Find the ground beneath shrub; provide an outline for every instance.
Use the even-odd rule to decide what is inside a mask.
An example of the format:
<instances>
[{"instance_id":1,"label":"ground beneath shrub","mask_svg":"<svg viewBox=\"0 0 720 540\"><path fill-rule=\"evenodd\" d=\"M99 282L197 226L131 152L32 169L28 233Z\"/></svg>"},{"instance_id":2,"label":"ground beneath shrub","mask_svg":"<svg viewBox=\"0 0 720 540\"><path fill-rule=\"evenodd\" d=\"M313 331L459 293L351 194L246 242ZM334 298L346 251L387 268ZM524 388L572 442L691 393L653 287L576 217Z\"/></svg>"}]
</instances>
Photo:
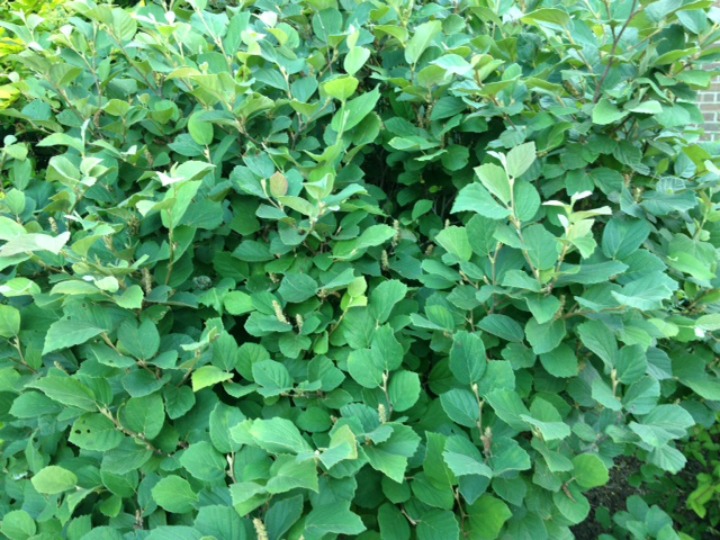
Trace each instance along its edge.
<instances>
[{"instance_id":1,"label":"ground beneath shrub","mask_svg":"<svg viewBox=\"0 0 720 540\"><path fill-rule=\"evenodd\" d=\"M611 516L626 509L626 499L633 495L639 495L650 504L657 504L673 518L677 530L683 530L680 524L693 524L692 531L685 531L698 540L710 540L720 538L716 532L704 530L706 526L694 512L685 506L685 501L694 488L696 475L703 471L702 464L692 459L673 481L671 489L649 491L646 486L637 487L630 484L630 478L639 471L643 463L635 458L620 458L610 472L610 480L605 486L592 490L586 494L592 510L586 521L571 529L577 540L596 540L602 534L611 532L596 520L596 510L602 507L607 508Z\"/></svg>"},{"instance_id":2,"label":"ground beneath shrub","mask_svg":"<svg viewBox=\"0 0 720 540\"><path fill-rule=\"evenodd\" d=\"M596 540L600 534L609 532L604 526L596 521L596 509L603 507L608 509L611 516L618 512L626 509L625 504L627 498L635 494L643 495L643 490L629 484L630 477L639 470L642 463L634 458L620 458L610 470L610 480L605 486L592 490L585 494L590 503L591 511L587 519L582 523L576 526L572 530L577 540Z\"/></svg>"}]
</instances>

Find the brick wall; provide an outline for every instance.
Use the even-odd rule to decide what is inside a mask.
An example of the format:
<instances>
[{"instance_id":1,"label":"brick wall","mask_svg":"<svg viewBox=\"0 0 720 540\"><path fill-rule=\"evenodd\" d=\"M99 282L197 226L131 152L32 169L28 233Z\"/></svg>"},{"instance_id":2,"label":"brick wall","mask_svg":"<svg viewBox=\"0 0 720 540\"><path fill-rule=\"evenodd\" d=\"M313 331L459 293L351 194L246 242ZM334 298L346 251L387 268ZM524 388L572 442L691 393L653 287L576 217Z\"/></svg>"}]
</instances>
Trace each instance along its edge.
<instances>
[{"instance_id":1,"label":"brick wall","mask_svg":"<svg viewBox=\"0 0 720 540\"><path fill-rule=\"evenodd\" d=\"M706 91L700 93L699 98L700 102L699 104L704 116L706 136L709 140L720 141L720 78L715 80L710 88Z\"/></svg>"},{"instance_id":2,"label":"brick wall","mask_svg":"<svg viewBox=\"0 0 720 540\"><path fill-rule=\"evenodd\" d=\"M705 121L705 126L706 138L713 141L720 141L720 78L717 78L707 91L700 93L699 97L700 105ZM708 67L708 69L719 69L720 65L716 64ZM720 0L714 2L716 7L720 8Z\"/></svg>"}]
</instances>

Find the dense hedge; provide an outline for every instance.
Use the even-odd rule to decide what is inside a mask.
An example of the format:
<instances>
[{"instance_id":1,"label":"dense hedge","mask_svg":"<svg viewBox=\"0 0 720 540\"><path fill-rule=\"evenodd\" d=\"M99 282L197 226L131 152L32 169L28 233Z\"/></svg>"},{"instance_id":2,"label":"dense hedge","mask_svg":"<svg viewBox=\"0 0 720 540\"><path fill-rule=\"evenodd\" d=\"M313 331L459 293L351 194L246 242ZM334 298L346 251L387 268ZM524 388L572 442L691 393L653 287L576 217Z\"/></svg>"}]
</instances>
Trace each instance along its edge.
<instances>
[{"instance_id":1,"label":"dense hedge","mask_svg":"<svg viewBox=\"0 0 720 540\"><path fill-rule=\"evenodd\" d=\"M586 493L607 483L616 463L637 457L665 475L681 471L687 459L674 445L694 426L712 426L720 400L718 369L720 212L717 149L701 142L696 94L712 77L701 64L719 59L720 16L710 0L525 0L441 0L430 2L392 0L170 1L122 7L77 0L44 6L25 0L25 9L0 20L0 128L5 141L0 156L0 338L0 531L9 538L290 539L364 538L437 540L570 538L591 511ZM677 539L671 518L633 496L614 522L618 537Z\"/></svg>"}]
</instances>

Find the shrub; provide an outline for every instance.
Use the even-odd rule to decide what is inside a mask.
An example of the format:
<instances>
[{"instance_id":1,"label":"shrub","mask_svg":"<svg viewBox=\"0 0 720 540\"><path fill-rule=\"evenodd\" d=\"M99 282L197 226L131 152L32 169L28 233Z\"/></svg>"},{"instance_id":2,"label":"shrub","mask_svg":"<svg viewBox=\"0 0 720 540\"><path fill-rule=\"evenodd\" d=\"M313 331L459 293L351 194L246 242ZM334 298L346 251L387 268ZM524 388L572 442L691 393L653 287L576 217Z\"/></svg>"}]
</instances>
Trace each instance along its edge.
<instances>
[{"instance_id":1,"label":"shrub","mask_svg":"<svg viewBox=\"0 0 720 540\"><path fill-rule=\"evenodd\" d=\"M121 8L88 0L63 3L64 15L46 19L26 15L1 24L24 48L5 58L16 99L3 112L0 284L0 344L1 532L10 538L288 538L478 539L569 538L591 510L585 492L606 483L615 458L637 456L672 474L682 469L686 458L674 446L694 424L712 424L720 397L718 374L718 174L711 145L700 143L695 92L711 80L700 64L718 59L718 14L707 1L530 2L305 0L238 2L178 1Z\"/></svg>"}]
</instances>

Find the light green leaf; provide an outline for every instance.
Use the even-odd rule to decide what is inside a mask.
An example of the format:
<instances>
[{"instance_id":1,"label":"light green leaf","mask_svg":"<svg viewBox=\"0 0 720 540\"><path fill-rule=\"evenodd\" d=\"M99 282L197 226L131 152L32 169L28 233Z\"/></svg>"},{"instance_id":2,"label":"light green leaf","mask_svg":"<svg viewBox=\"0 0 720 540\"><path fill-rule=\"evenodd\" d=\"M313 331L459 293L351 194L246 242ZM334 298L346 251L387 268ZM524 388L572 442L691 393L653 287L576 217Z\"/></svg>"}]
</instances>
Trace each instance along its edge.
<instances>
[{"instance_id":1,"label":"light green leaf","mask_svg":"<svg viewBox=\"0 0 720 540\"><path fill-rule=\"evenodd\" d=\"M348 75L335 78L323 84L323 91L329 96L343 102L347 100L357 89L359 82L356 78Z\"/></svg>"},{"instance_id":2,"label":"light green leaf","mask_svg":"<svg viewBox=\"0 0 720 540\"><path fill-rule=\"evenodd\" d=\"M213 365L207 365L199 368L192 373L191 379L193 392L198 392L204 388L211 387L221 382L232 379L233 375Z\"/></svg>"},{"instance_id":3,"label":"light green leaf","mask_svg":"<svg viewBox=\"0 0 720 540\"><path fill-rule=\"evenodd\" d=\"M516 146L507 153L506 160L507 171L508 175L514 178L518 178L527 171L534 162L536 158L536 148L534 142L529 142Z\"/></svg>"},{"instance_id":4,"label":"light green leaf","mask_svg":"<svg viewBox=\"0 0 720 540\"><path fill-rule=\"evenodd\" d=\"M351 130L359 124L373 111L380 97L379 86L370 91L363 94L347 102L336 114L332 119L331 126L336 132Z\"/></svg>"},{"instance_id":5,"label":"light green leaf","mask_svg":"<svg viewBox=\"0 0 720 540\"><path fill-rule=\"evenodd\" d=\"M405 47L405 60L410 64L416 64L423 53L430 45L436 36L440 34L442 30L442 26L441 22L437 20L433 20L422 24L415 27L414 32L412 37Z\"/></svg>"},{"instance_id":6,"label":"light green leaf","mask_svg":"<svg viewBox=\"0 0 720 540\"><path fill-rule=\"evenodd\" d=\"M624 118L628 113L620 110L606 98L601 98L595 106L594 106L592 114L592 120L594 124L601 125L606 125L614 123Z\"/></svg>"},{"instance_id":7,"label":"light green leaf","mask_svg":"<svg viewBox=\"0 0 720 540\"><path fill-rule=\"evenodd\" d=\"M11 238L0 248L0 257L11 257L17 255L42 251L47 251L54 254L59 254L70 238L70 232L64 232L55 237L38 233L30 233L18 235Z\"/></svg>"},{"instance_id":8,"label":"light green leaf","mask_svg":"<svg viewBox=\"0 0 720 540\"><path fill-rule=\"evenodd\" d=\"M288 453L295 454L308 451L312 451L312 449L302 436L294 423L283 418L273 418L268 420L259 419L252 422L249 432L259 446L268 452L275 453Z\"/></svg>"},{"instance_id":9,"label":"light green leaf","mask_svg":"<svg viewBox=\"0 0 720 540\"><path fill-rule=\"evenodd\" d=\"M487 190L505 205L509 205L511 198L511 186L507 174L503 168L494 164L484 164L474 169L475 173Z\"/></svg>"},{"instance_id":10,"label":"light green leaf","mask_svg":"<svg viewBox=\"0 0 720 540\"><path fill-rule=\"evenodd\" d=\"M570 17L566 11L562 9L550 8L539 8L525 15L521 18L522 22L533 25L542 25L546 23L553 25L564 27L568 26L570 23Z\"/></svg>"},{"instance_id":11,"label":"light green leaf","mask_svg":"<svg viewBox=\"0 0 720 540\"><path fill-rule=\"evenodd\" d=\"M355 47L350 49L343 62L343 66L345 70L349 75L353 75L360 70L370 57L370 50L364 47Z\"/></svg>"},{"instance_id":12,"label":"light green leaf","mask_svg":"<svg viewBox=\"0 0 720 540\"><path fill-rule=\"evenodd\" d=\"M251 312L253 309L252 299L249 295L241 291L231 291L226 294L223 300L223 304L226 311L231 315L237 316Z\"/></svg>"},{"instance_id":13,"label":"light green leaf","mask_svg":"<svg viewBox=\"0 0 720 540\"><path fill-rule=\"evenodd\" d=\"M452 207L451 213L455 213L463 211L471 211L494 220L500 220L505 218L510 215L510 211L499 204L484 187L477 183L473 183L461 189Z\"/></svg>"},{"instance_id":14,"label":"light green leaf","mask_svg":"<svg viewBox=\"0 0 720 540\"><path fill-rule=\"evenodd\" d=\"M578 455L573 458L574 473L574 478L580 486L586 489L590 489L605 485L609 480L609 473L605 464L597 455L586 453Z\"/></svg>"},{"instance_id":15,"label":"light green leaf","mask_svg":"<svg viewBox=\"0 0 720 540\"><path fill-rule=\"evenodd\" d=\"M453 226L449 226L438 233L436 237L436 242L441 246L449 253L453 255L462 261L469 261L472 256L472 249L469 242L467 231L465 227Z\"/></svg>"},{"instance_id":16,"label":"light green leaf","mask_svg":"<svg viewBox=\"0 0 720 540\"><path fill-rule=\"evenodd\" d=\"M32 518L29 513L24 510L13 510L5 514L0 525L0 532L10 540L26 540L35 535L37 528L35 522Z\"/></svg>"},{"instance_id":17,"label":"light green leaf","mask_svg":"<svg viewBox=\"0 0 720 540\"><path fill-rule=\"evenodd\" d=\"M212 143L214 136L214 131L213 124L204 119L204 115L202 111L191 114L188 120L188 129L192 139L198 144L204 146Z\"/></svg>"},{"instance_id":18,"label":"light green leaf","mask_svg":"<svg viewBox=\"0 0 720 540\"><path fill-rule=\"evenodd\" d=\"M0 305L0 337L5 338L11 338L19 335L21 319L19 310L12 306L6 305Z\"/></svg>"},{"instance_id":19,"label":"light green leaf","mask_svg":"<svg viewBox=\"0 0 720 540\"><path fill-rule=\"evenodd\" d=\"M197 505L199 498L187 480L176 475L168 475L160 480L151 490L153 500L162 508L170 513L184 514L192 511Z\"/></svg>"},{"instance_id":20,"label":"light green leaf","mask_svg":"<svg viewBox=\"0 0 720 540\"><path fill-rule=\"evenodd\" d=\"M31 483L37 492L46 495L56 495L72 489L77 485L78 479L74 473L62 467L50 465L37 472L31 479Z\"/></svg>"}]
</instances>

